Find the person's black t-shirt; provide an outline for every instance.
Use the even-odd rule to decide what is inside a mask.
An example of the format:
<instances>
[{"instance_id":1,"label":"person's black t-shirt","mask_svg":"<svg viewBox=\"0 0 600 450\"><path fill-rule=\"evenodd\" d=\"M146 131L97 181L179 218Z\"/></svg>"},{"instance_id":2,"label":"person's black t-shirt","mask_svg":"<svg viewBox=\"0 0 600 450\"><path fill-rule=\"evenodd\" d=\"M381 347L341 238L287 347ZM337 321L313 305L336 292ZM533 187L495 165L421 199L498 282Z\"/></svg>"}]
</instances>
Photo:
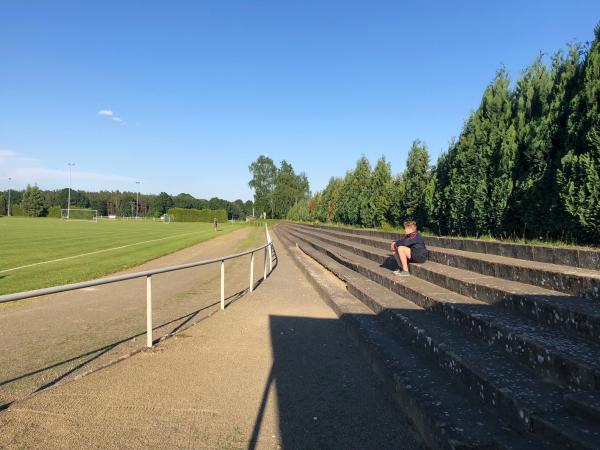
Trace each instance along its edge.
<instances>
[{"instance_id":1,"label":"person's black t-shirt","mask_svg":"<svg viewBox=\"0 0 600 450\"><path fill-rule=\"evenodd\" d=\"M403 238L396 241L396 246L403 246L411 248L411 261L416 262L425 262L428 256L428 252L426 248L425 242L423 238L418 231L416 231L405 235Z\"/></svg>"}]
</instances>

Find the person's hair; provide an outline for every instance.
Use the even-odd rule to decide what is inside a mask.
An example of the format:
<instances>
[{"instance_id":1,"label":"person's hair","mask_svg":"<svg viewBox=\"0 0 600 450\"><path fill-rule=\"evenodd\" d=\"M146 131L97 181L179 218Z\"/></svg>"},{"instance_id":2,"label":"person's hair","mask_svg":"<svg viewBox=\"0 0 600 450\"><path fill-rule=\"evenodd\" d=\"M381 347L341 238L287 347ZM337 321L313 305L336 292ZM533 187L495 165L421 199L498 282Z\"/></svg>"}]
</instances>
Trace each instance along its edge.
<instances>
[{"instance_id":1,"label":"person's hair","mask_svg":"<svg viewBox=\"0 0 600 450\"><path fill-rule=\"evenodd\" d=\"M404 228L409 227L417 227L417 225L416 221L411 219L412 220L405 220L403 223Z\"/></svg>"}]
</instances>

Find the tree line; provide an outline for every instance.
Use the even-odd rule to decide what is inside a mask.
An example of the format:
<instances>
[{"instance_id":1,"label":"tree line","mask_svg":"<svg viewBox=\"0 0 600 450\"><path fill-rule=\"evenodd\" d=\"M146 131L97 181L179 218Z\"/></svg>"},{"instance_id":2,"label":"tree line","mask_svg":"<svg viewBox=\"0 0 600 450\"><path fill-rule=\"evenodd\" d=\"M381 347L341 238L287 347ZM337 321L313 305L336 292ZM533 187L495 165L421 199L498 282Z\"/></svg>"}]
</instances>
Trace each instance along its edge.
<instances>
[{"instance_id":1,"label":"tree line","mask_svg":"<svg viewBox=\"0 0 600 450\"><path fill-rule=\"evenodd\" d=\"M187 193L182 193L172 196L164 191L157 195L149 194L139 194L139 202L136 192L124 191L106 191L92 192L71 189L70 207L97 210L99 216L113 215L129 217L138 216L159 217L171 208L226 210L229 218L242 219L252 214L253 204L251 200L245 201L239 199L232 202L216 197L209 199L198 199ZM56 207L66 209L68 202L68 188L56 190L42 190L35 186L28 186L23 190L10 190L12 214L38 217L47 215L51 208ZM7 215L8 191L0 192L0 215Z\"/></svg>"},{"instance_id":2,"label":"tree line","mask_svg":"<svg viewBox=\"0 0 600 450\"><path fill-rule=\"evenodd\" d=\"M392 177L389 163L382 157L373 168L364 156L343 178L333 177L324 190L294 205L287 216L291 219L328 221L376 228L385 224L400 225L404 218L414 218L424 227L438 234L510 236L598 243L600 239L600 24L592 44L574 44L552 56L548 65L539 55L512 86L506 69L500 69L483 94L480 105L467 119L458 138L453 140L432 168L426 145L418 140L412 144L405 171Z\"/></svg>"},{"instance_id":3,"label":"tree line","mask_svg":"<svg viewBox=\"0 0 600 450\"><path fill-rule=\"evenodd\" d=\"M269 218L281 219L286 217L289 211L298 201L307 199L310 195L308 178L303 172L296 174L291 163L283 160L278 168L272 159L262 154L248 167L252 178L248 184L254 191L254 203L257 217L264 213Z\"/></svg>"}]
</instances>

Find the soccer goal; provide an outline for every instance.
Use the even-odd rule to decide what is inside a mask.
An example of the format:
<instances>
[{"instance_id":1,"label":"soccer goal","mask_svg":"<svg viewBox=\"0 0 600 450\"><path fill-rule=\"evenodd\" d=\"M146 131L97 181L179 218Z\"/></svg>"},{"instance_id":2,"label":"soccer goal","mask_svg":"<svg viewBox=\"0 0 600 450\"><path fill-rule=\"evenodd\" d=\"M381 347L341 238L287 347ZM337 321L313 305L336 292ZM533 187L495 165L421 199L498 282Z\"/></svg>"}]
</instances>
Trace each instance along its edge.
<instances>
[{"instance_id":1,"label":"soccer goal","mask_svg":"<svg viewBox=\"0 0 600 450\"><path fill-rule=\"evenodd\" d=\"M84 220L97 222L98 218L98 210L72 208L70 209L61 209L61 218L67 220Z\"/></svg>"},{"instance_id":2,"label":"soccer goal","mask_svg":"<svg viewBox=\"0 0 600 450\"><path fill-rule=\"evenodd\" d=\"M163 214L159 219L165 223L170 223L175 221L174 216L170 214Z\"/></svg>"}]
</instances>

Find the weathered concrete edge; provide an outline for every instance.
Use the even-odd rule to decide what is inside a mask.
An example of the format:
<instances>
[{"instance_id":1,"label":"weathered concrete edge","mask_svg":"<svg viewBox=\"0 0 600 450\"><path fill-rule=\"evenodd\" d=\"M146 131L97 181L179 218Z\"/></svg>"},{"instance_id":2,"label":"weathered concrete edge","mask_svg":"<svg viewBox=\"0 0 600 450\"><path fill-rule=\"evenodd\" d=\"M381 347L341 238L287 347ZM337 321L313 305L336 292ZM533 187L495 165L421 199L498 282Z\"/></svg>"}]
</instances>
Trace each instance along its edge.
<instances>
[{"instance_id":1,"label":"weathered concrete edge","mask_svg":"<svg viewBox=\"0 0 600 450\"><path fill-rule=\"evenodd\" d=\"M537 432L532 438L544 439L548 442L553 442L560 448L591 448L589 441L585 439L585 435L582 436L573 430L564 430L556 426L561 422L557 422L554 417L544 417L534 413L531 417L535 421L535 425ZM352 281L342 274L338 274L335 270L331 270L337 277L348 282L347 288L351 293L353 290ZM312 257L303 247L301 236L296 236L292 233L289 234L295 239L300 239L297 246L308 255Z\"/></svg>"},{"instance_id":2,"label":"weathered concrete edge","mask_svg":"<svg viewBox=\"0 0 600 450\"><path fill-rule=\"evenodd\" d=\"M343 306L340 307L340 299L344 303L354 303L354 300L348 300L344 302L343 297L352 298L351 294L345 291L336 293L334 287L311 267L303 258L312 258L291 240L280 233L276 233L280 240L292 247L298 248L298 253L285 248L294 263L299 269L325 302L344 323L346 331L374 372L393 395L394 400L424 442L429 447L437 449L468 449L483 448L478 445L474 446L467 442L462 441L455 436L449 436L448 431L441 423L435 422L425 409L415 401L411 394L410 389L406 389L399 378L395 374L394 368L389 366L389 362L379 354L372 343L360 332L363 325L355 313L345 311ZM361 303L365 313L371 316L376 320L374 313Z\"/></svg>"},{"instance_id":3,"label":"weathered concrete edge","mask_svg":"<svg viewBox=\"0 0 600 450\"><path fill-rule=\"evenodd\" d=\"M570 266L595 270L600 270L600 250L580 248L560 247L545 245L535 245L496 241L486 241L473 238L466 238L446 236L425 236L426 240L437 246L479 253L484 253L521 259ZM392 240L400 238L400 233L375 230L365 230L316 224L302 223L305 225L317 228L342 230L347 233L379 237Z\"/></svg>"},{"instance_id":4,"label":"weathered concrete edge","mask_svg":"<svg viewBox=\"0 0 600 450\"><path fill-rule=\"evenodd\" d=\"M475 298L491 305L500 305L508 311L514 312L544 324L548 324L577 336L582 336L600 342L600 318L594 316L569 307L565 304L559 305L543 298L538 298L538 294L530 295L504 288L500 285L493 285L479 284L475 281L454 276L447 273L433 270L426 265L417 265L411 265L411 272L421 279L466 296ZM331 244L377 262L384 263L389 259L389 249L379 246L369 237L356 235L355 239L358 245L350 246L342 241L349 241L350 237L340 235L328 230L301 228L303 232L310 233ZM508 278L497 278L502 282ZM585 301L593 300L580 297ZM431 260L439 264L446 264Z\"/></svg>"},{"instance_id":5,"label":"weathered concrete edge","mask_svg":"<svg viewBox=\"0 0 600 450\"><path fill-rule=\"evenodd\" d=\"M384 277L359 263L353 262L327 248L332 245L325 242L322 238L314 236L316 240L324 243L310 243L314 247L320 247L329 256L346 265L351 264L355 270L400 295L407 297L419 305L429 308L439 308L440 313L465 327L466 330L484 339L491 344L495 343L502 348L514 348L517 342L528 351L512 353L521 357L521 361L537 371L543 376L556 377L565 383L570 384L578 389L597 389L600 382L600 374L590 365L573 358L570 354L559 349L552 352L551 361L545 360L541 365L536 355L548 353L548 349L540 345L539 341L531 339L527 333L509 333L501 324L499 328L495 322L485 319L479 315L474 315L462 308L438 300L411 288L410 284L398 283L392 275ZM351 253L361 257L357 252L345 250L338 246L342 252ZM568 367L569 371L556 371L556 367ZM559 365L555 366L558 361Z\"/></svg>"}]
</instances>

